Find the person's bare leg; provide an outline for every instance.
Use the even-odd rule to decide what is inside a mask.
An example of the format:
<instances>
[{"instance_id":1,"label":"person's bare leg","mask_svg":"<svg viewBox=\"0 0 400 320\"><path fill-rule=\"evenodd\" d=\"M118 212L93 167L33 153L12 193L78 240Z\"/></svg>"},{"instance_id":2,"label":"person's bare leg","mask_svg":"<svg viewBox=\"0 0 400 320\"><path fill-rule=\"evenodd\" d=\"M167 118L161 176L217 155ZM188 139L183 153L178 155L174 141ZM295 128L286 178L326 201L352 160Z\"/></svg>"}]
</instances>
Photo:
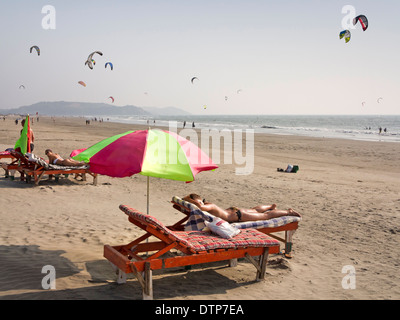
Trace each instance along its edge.
<instances>
[{"instance_id":1,"label":"person's bare leg","mask_svg":"<svg viewBox=\"0 0 400 320\"><path fill-rule=\"evenodd\" d=\"M71 159L65 159L62 161L62 165L67 166L81 166L87 164L83 162L79 162L75 160Z\"/></svg>"},{"instance_id":2,"label":"person's bare leg","mask_svg":"<svg viewBox=\"0 0 400 320\"><path fill-rule=\"evenodd\" d=\"M250 211L250 212L244 209L241 209L241 221L248 221L267 220L284 216L296 216L301 217L301 215L293 210L294 209L282 210L273 210L261 213L255 213Z\"/></svg>"},{"instance_id":3,"label":"person's bare leg","mask_svg":"<svg viewBox=\"0 0 400 320\"><path fill-rule=\"evenodd\" d=\"M273 205L259 205L253 208L251 209L253 209L260 213L270 210L272 210L276 209L276 204L271 204Z\"/></svg>"}]
</instances>

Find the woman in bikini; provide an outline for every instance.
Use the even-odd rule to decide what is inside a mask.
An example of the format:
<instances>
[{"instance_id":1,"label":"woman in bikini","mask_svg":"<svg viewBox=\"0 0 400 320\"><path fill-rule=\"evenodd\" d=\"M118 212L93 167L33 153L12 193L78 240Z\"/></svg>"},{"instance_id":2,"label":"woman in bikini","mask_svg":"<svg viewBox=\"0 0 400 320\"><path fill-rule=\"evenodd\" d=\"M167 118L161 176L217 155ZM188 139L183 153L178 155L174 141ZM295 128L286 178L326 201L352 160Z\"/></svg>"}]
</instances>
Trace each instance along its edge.
<instances>
[{"instance_id":1,"label":"woman in bikini","mask_svg":"<svg viewBox=\"0 0 400 320\"><path fill-rule=\"evenodd\" d=\"M84 162L80 162L70 158L66 159L63 159L59 154L55 153L50 149L47 149L45 152L49 159L49 163L51 164L63 166L79 166L86 165L86 163Z\"/></svg>"},{"instance_id":2,"label":"woman in bikini","mask_svg":"<svg viewBox=\"0 0 400 320\"><path fill-rule=\"evenodd\" d=\"M212 203L206 201L196 194L191 194L183 198L183 200L190 202L196 205L200 209L231 223L234 222L255 221L258 220L266 220L283 216L294 216L301 217L301 215L297 212L292 209L284 210L277 210L275 204L269 205L260 205L250 209L246 209L235 207L231 207L225 210Z\"/></svg>"}]
</instances>

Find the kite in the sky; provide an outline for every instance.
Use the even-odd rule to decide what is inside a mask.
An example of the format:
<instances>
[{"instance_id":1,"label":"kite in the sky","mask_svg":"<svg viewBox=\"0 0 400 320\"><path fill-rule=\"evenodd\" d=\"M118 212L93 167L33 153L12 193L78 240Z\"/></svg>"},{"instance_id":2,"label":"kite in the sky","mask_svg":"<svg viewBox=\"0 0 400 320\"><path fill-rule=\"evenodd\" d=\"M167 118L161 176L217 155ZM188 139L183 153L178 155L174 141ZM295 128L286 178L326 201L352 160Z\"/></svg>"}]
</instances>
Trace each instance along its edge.
<instances>
[{"instance_id":1,"label":"kite in the sky","mask_svg":"<svg viewBox=\"0 0 400 320\"><path fill-rule=\"evenodd\" d=\"M377 99L377 101L379 104L381 100L382 100L384 99L381 97Z\"/></svg>"},{"instance_id":2,"label":"kite in the sky","mask_svg":"<svg viewBox=\"0 0 400 320\"><path fill-rule=\"evenodd\" d=\"M191 80L192 85L194 81L195 80L200 80L196 77L193 77Z\"/></svg>"},{"instance_id":3,"label":"kite in the sky","mask_svg":"<svg viewBox=\"0 0 400 320\"><path fill-rule=\"evenodd\" d=\"M25 86L24 85L20 85L19 88L20 90L21 88L25 89Z\"/></svg>"},{"instance_id":4,"label":"kite in the sky","mask_svg":"<svg viewBox=\"0 0 400 320\"><path fill-rule=\"evenodd\" d=\"M111 96L108 98L112 100L112 103L114 103L114 98Z\"/></svg>"},{"instance_id":5,"label":"kite in the sky","mask_svg":"<svg viewBox=\"0 0 400 320\"><path fill-rule=\"evenodd\" d=\"M92 69L93 69L93 55L97 53L98 54L101 56L103 55L103 53L99 51L94 51L96 52L92 52L88 57L85 63L86 66L87 64L89 68Z\"/></svg>"},{"instance_id":6,"label":"kite in the sky","mask_svg":"<svg viewBox=\"0 0 400 320\"><path fill-rule=\"evenodd\" d=\"M109 65L112 71L113 69L113 64L111 62L107 62L105 65L105 67L106 69L108 64Z\"/></svg>"},{"instance_id":7,"label":"kite in the sky","mask_svg":"<svg viewBox=\"0 0 400 320\"><path fill-rule=\"evenodd\" d=\"M368 20L366 16L364 15L360 15L356 17L353 20L353 25L356 25L358 21L361 24L363 31L367 31L366 30L368 27Z\"/></svg>"},{"instance_id":8,"label":"kite in the sky","mask_svg":"<svg viewBox=\"0 0 400 320\"><path fill-rule=\"evenodd\" d=\"M79 81L78 83L83 86L86 87L86 85L83 81Z\"/></svg>"},{"instance_id":9,"label":"kite in the sky","mask_svg":"<svg viewBox=\"0 0 400 320\"><path fill-rule=\"evenodd\" d=\"M345 42L348 43L350 41L351 35L350 31L348 30L344 30L342 31L341 31L339 35L340 39L345 38Z\"/></svg>"},{"instance_id":10,"label":"kite in the sky","mask_svg":"<svg viewBox=\"0 0 400 320\"><path fill-rule=\"evenodd\" d=\"M30 49L30 53L32 53L32 50L35 49L39 57L40 55L40 48L37 46L32 46Z\"/></svg>"}]
</instances>

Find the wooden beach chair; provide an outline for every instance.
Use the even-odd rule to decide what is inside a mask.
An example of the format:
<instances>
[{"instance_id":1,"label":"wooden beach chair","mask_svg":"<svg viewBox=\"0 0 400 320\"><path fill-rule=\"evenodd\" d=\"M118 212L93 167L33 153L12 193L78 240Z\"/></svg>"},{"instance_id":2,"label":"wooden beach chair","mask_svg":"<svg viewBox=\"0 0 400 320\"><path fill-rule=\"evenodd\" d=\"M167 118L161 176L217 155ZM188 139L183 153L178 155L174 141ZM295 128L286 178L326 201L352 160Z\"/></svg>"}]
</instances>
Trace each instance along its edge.
<instances>
[{"instance_id":1,"label":"wooden beach chair","mask_svg":"<svg viewBox=\"0 0 400 320\"><path fill-rule=\"evenodd\" d=\"M0 166L5 170L5 176L7 179L10 175L10 170L13 174L12 177L14 177L14 171L15 171L17 167L15 164L14 166L12 165L16 159L15 158L11 153L10 151L1 151L0 154L0 161L3 159L9 159L12 161L10 162L0 162Z\"/></svg>"},{"instance_id":2,"label":"wooden beach chair","mask_svg":"<svg viewBox=\"0 0 400 320\"><path fill-rule=\"evenodd\" d=\"M45 175L53 176L54 175L57 182L61 174L67 177L71 174L76 174L82 177L83 180L86 181L86 174L92 175L93 179L93 184L97 186L97 174L91 172L88 165L78 167L74 166L63 166L55 165L47 163L44 159L38 157L32 154L30 154L31 159L17 151L10 151L12 153L19 163L17 169L21 174L21 180L25 180L28 184L33 176L35 185L38 185L39 183Z\"/></svg>"},{"instance_id":3,"label":"wooden beach chair","mask_svg":"<svg viewBox=\"0 0 400 320\"><path fill-rule=\"evenodd\" d=\"M279 253L279 242L254 229L243 230L236 236L230 240L202 231L174 231L167 228L155 218L121 204L120 209L127 215L129 221L145 231L146 233L128 244L115 246L104 245L104 257L110 261L119 273L117 283L124 283L126 279L126 274L133 273L142 287L143 299L153 299L152 270L172 268L240 258L247 258L257 268L256 281L264 278L267 261L269 253ZM149 238L153 236L157 240L149 243ZM180 254L173 254L172 250L176 251ZM143 252L148 252L148 254L139 255Z\"/></svg>"},{"instance_id":4,"label":"wooden beach chair","mask_svg":"<svg viewBox=\"0 0 400 320\"><path fill-rule=\"evenodd\" d=\"M292 258L293 236L297 229L301 218L293 216L286 216L282 217L265 220L246 222L238 222L230 224L241 230L249 228L254 228L263 233L269 235L285 244L284 255L288 258ZM171 201L174 208L187 215L173 225L168 227L174 230L200 230L205 227L204 220L207 220L207 216L210 214L201 210L195 205L176 196L174 196ZM278 235L279 232L284 232L284 238Z\"/></svg>"}]
</instances>

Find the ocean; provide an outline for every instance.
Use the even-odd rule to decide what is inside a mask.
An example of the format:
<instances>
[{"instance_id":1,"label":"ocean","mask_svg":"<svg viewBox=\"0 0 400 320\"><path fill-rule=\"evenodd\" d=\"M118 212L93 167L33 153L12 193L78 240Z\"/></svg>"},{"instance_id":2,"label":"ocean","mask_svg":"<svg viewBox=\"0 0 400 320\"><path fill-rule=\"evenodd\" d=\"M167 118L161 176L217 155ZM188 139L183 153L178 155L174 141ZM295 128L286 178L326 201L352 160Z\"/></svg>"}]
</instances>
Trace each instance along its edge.
<instances>
[{"instance_id":1,"label":"ocean","mask_svg":"<svg viewBox=\"0 0 400 320\"><path fill-rule=\"evenodd\" d=\"M211 115L207 116L201 115L190 115L178 116L159 116L151 118L145 117L103 117L113 122L139 124L145 125L149 122L150 126L164 127L168 128L171 121L176 121L178 128L182 128L185 120L186 122L186 128L191 128L193 121L196 129L215 129L219 130L226 129L239 129L243 130L248 129L253 129L255 133L265 133L270 134L333 138L372 141L400 142L400 115L370 115L366 116L356 115Z\"/></svg>"}]
</instances>

